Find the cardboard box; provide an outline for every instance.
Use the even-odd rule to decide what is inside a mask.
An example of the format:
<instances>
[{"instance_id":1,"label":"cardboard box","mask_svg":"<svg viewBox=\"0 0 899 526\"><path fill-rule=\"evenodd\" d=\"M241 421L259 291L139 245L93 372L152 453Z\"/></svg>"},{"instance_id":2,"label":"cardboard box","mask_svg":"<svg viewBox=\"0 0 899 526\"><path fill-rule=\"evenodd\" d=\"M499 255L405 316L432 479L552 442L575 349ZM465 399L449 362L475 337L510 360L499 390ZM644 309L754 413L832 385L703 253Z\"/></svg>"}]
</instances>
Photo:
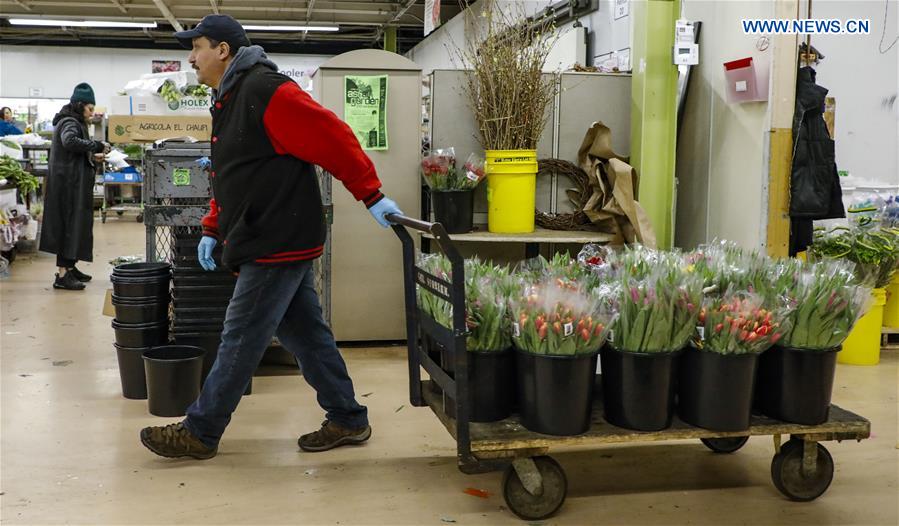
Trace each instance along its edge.
<instances>
[{"instance_id":1,"label":"cardboard box","mask_svg":"<svg viewBox=\"0 0 899 526\"><path fill-rule=\"evenodd\" d=\"M194 97L184 96L178 101L169 103L160 97L152 95L144 96L126 96L113 96L109 111L109 115L138 115L171 116L189 115L194 116L205 116L210 115L211 97Z\"/></svg>"},{"instance_id":2,"label":"cardboard box","mask_svg":"<svg viewBox=\"0 0 899 526\"><path fill-rule=\"evenodd\" d=\"M102 311L102 315L109 317L115 317L115 310L114 306L112 302L113 289L107 289L104 300L104 303Z\"/></svg>"},{"instance_id":3,"label":"cardboard box","mask_svg":"<svg viewBox=\"0 0 899 526\"><path fill-rule=\"evenodd\" d=\"M211 116L114 116L109 116L108 130L109 142L115 143L153 142L158 140L185 137L190 137L200 141L209 141L211 137L212 121Z\"/></svg>"}]
</instances>

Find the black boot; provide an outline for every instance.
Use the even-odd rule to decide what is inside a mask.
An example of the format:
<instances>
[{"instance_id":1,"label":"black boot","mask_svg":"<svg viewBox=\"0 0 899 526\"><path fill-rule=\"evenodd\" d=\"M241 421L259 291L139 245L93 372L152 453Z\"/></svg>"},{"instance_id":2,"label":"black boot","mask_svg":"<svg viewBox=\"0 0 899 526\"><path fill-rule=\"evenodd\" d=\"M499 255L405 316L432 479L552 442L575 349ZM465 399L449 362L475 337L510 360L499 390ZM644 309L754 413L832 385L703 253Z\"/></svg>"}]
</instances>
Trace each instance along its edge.
<instances>
[{"instance_id":1,"label":"black boot","mask_svg":"<svg viewBox=\"0 0 899 526\"><path fill-rule=\"evenodd\" d=\"M53 286L55 289L74 290L85 290L85 284L78 280L72 272L68 271L61 278L57 272Z\"/></svg>"},{"instance_id":2,"label":"black boot","mask_svg":"<svg viewBox=\"0 0 899 526\"><path fill-rule=\"evenodd\" d=\"M88 282L92 280L92 276L86 274L80 271L80 270L73 266L71 269L68 269L67 274L69 273L73 274L76 279L81 282L84 283Z\"/></svg>"}]
</instances>

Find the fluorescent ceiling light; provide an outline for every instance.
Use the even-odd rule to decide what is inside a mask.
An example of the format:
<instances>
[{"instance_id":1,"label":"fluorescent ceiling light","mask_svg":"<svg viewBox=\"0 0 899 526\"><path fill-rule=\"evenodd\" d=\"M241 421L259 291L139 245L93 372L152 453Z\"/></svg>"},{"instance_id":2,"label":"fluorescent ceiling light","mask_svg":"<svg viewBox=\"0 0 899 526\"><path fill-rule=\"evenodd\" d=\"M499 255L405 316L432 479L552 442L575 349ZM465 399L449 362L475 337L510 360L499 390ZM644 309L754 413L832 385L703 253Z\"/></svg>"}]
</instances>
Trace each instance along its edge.
<instances>
[{"instance_id":1,"label":"fluorescent ceiling light","mask_svg":"<svg viewBox=\"0 0 899 526\"><path fill-rule=\"evenodd\" d=\"M321 31L328 32L339 31L339 26L326 26L304 25L244 25L244 30L271 31L284 31L288 32L311 31Z\"/></svg>"},{"instance_id":2,"label":"fluorescent ceiling light","mask_svg":"<svg viewBox=\"0 0 899 526\"><path fill-rule=\"evenodd\" d=\"M93 20L73 20L51 19L32 19L10 18L8 22L12 25L41 26L68 27L88 27L111 28L157 28L157 22L133 22L115 21Z\"/></svg>"}]
</instances>

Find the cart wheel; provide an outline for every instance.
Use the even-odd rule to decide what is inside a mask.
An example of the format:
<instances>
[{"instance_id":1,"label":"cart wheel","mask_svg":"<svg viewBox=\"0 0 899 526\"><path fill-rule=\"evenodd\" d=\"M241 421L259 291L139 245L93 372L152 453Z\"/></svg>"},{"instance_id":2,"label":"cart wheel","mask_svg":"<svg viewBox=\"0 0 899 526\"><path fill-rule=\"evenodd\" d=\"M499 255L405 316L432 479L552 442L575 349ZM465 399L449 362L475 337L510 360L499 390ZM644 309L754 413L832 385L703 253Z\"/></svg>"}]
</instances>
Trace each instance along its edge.
<instances>
[{"instance_id":1,"label":"cart wheel","mask_svg":"<svg viewBox=\"0 0 899 526\"><path fill-rule=\"evenodd\" d=\"M557 461L548 456L536 456L533 460L542 478L542 494L534 495L529 492L521 481L515 468L511 465L506 469L503 479L503 494L506 503L514 514L524 520L542 520L552 516L558 511L564 502L567 492L567 479L562 468Z\"/></svg>"},{"instance_id":2,"label":"cart wheel","mask_svg":"<svg viewBox=\"0 0 899 526\"><path fill-rule=\"evenodd\" d=\"M143 214L141 213L136 216L136 221L139 223L143 223Z\"/></svg>"},{"instance_id":3,"label":"cart wheel","mask_svg":"<svg viewBox=\"0 0 899 526\"><path fill-rule=\"evenodd\" d=\"M122 216L124 212L124 211L120 211L122 210L116 212L117 216Z\"/></svg>"},{"instance_id":4,"label":"cart wheel","mask_svg":"<svg viewBox=\"0 0 899 526\"><path fill-rule=\"evenodd\" d=\"M703 444L715 453L719 453L726 454L735 452L744 446L747 442L749 438L748 436L743 436L741 437L709 438L704 438L700 439Z\"/></svg>"},{"instance_id":5,"label":"cart wheel","mask_svg":"<svg viewBox=\"0 0 899 526\"><path fill-rule=\"evenodd\" d=\"M101 223L105 224L107 219L107 213L105 212L101 212Z\"/></svg>"},{"instance_id":6,"label":"cart wheel","mask_svg":"<svg viewBox=\"0 0 899 526\"><path fill-rule=\"evenodd\" d=\"M793 501L807 502L816 499L827 490L833 479L834 467L833 459L827 449L819 443L816 444L817 454L814 471L808 474L803 471L803 439L791 439L781 447L781 451L773 457L771 468L772 479L775 486L780 492Z\"/></svg>"}]
</instances>

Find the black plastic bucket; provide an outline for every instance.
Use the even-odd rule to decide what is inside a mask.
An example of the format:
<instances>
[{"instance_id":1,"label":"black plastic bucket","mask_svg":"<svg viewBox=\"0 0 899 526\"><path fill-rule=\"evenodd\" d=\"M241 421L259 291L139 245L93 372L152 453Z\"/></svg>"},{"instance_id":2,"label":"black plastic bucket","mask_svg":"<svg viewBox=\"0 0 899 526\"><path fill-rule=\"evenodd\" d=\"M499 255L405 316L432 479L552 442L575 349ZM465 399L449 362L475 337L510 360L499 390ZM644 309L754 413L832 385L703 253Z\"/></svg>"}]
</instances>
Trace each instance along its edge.
<instances>
[{"instance_id":1,"label":"black plastic bucket","mask_svg":"<svg viewBox=\"0 0 899 526\"><path fill-rule=\"evenodd\" d=\"M112 320L112 327L115 333L116 342L119 346L134 348L144 348L153 347L166 344L168 339L168 320L150 323L122 323L117 320Z\"/></svg>"},{"instance_id":2,"label":"black plastic bucket","mask_svg":"<svg viewBox=\"0 0 899 526\"><path fill-rule=\"evenodd\" d=\"M188 406L198 398L201 386L204 350L198 347L174 345L153 348L143 353L146 378L149 412L155 416L168 417L184 416Z\"/></svg>"},{"instance_id":3,"label":"black plastic bucket","mask_svg":"<svg viewBox=\"0 0 899 526\"><path fill-rule=\"evenodd\" d=\"M205 353L203 358L203 362L201 378L204 383L216 360L221 338L220 332L212 334L194 334L180 335L176 334L175 340L178 345L194 346L203 349ZM252 392L252 377L244 394L249 396ZM296 364L295 359L293 364Z\"/></svg>"},{"instance_id":4,"label":"black plastic bucket","mask_svg":"<svg viewBox=\"0 0 899 526\"><path fill-rule=\"evenodd\" d=\"M677 359L680 352L634 353L616 350L609 346L602 348L601 356L604 414L608 422L619 427L641 431L658 431L669 427L674 413L677 375Z\"/></svg>"},{"instance_id":5,"label":"black plastic bucket","mask_svg":"<svg viewBox=\"0 0 899 526\"><path fill-rule=\"evenodd\" d=\"M505 419L511 415L516 403L516 360L514 351L510 349L490 352L472 351L467 352L469 419L474 422L492 422ZM455 400L444 394L444 409L450 417L456 418Z\"/></svg>"},{"instance_id":6,"label":"black plastic bucket","mask_svg":"<svg viewBox=\"0 0 899 526\"><path fill-rule=\"evenodd\" d=\"M828 420L837 356L842 347L826 350L807 350L775 346L760 356L757 386L762 413L772 418L792 423L807 425L820 425Z\"/></svg>"},{"instance_id":7,"label":"black plastic bucket","mask_svg":"<svg viewBox=\"0 0 899 526\"><path fill-rule=\"evenodd\" d=\"M753 394L759 354L722 354L707 350L700 350L691 346L686 349L679 359L678 406L678 414L682 420L692 425L715 431L741 431L750 428Z\"/></svg>"},{"instance_id":8,"label":"black plastic bucket","mask_svg":"<svg viewBox=\"0 0 899 526\"><path fill-rule=\"evenodd\" d=\"M111 277L114 294L120 298L141 297L152 297L169 298L170 275L166 274L158 277L144 277L136 278L116 276L114 273Z\"/></svg>"},{"instance_id":9,"label":"black plastic bucket","mask_svg":"<svg viewBox=\"0 0 899 526\"><path fill-rule=\"evenodd\" d=\"M234 290L234 286L217 286L200 285L196 286L179 286L174 289L174 296L179 300L202 300L214 302L218 302L222 301L226 302L230 301Z\"/></svg>"},{"instance_id":10,"label":"black plastic bucket","mask_svg":"<svg viewBox=\"0 0 899 526\"><path fill-rule=\"evenodd\" d=\"M207 299L203 298L182 298L177 295L177 288L173 297L173 304L176 309L181 308L227 308L230 298Z\"/></svg>"},{"instance_id":11,"label":"black plastic bucket","mask_svg":"<svg viewBox=\"0 0 899 526\"><path fill-rule=\"evenodd\" d=\"M132 263L117 265L113 270L113 275L119 277L140 278L164 276L168 275L171 268L169 263L163 262L144 262L140 263Z\"/></svg>"},{"instance_id":12,"label":"black plastic bucket","mask_svg":"<svg viewBox=\"0 0 899 526\"><path fill-rule=\"evenodd\" d=\"M192 334L188 333L184 334L176 334L175 340L178 345L192 346L201 348L205 351L203 363L202 378L205 379L214 364L221 339L221 332L217 333L208 333L204 334L198 333Z\"/></svg>"},{"instance_id":13,"label":"black plastic bucket","mask_svg":"<svg viewBox=\"0 0 899 526\"><path fill-rule=\"evenodd\" d=\"M115 311L115 319L122 323L136 323L138 324L160 322L167 320L169 312L169 303L165 299L153 298L153 302L142 303L125 301L120 301L114 296L112 300Z\"/></svg>"},{"instance_id":14,"label":"black plastic bucket","mask_svg":"<svg viewBox=\"0 0 899 526\"><path fill-rule=\"evenodd\" d=\"M147 398L147 392L143 354L148 348L132 348L124 347L114 344L116 351L122 389L122 393L125 398L142 400Z\"/></svg>"},{"instance_id":15,"label":"black plastic bucket","mask_svg":"<svg viewBox=\"0 0 899 526\"><path fill-rule=\"evenodd\" d=\"M522 425L532 431L550 435L564 436L577 435L585 432L590 428L597 357L596 353L567 356L537 355L518 350L516 354L517 364L517 387L519 408Z\"/></svg>"},{"instance_id":16,"label":"black plastic bucket","mask_svg":"<svg viewBox=\"0 0 899 526\"><path fill-rule=\"evenodd\" d=\"M227 304L214 307L181 307L175 306L174 311L175 319L181 319L186 320L190 319L203 320L224 320L227 309Z\"/></svg>"},{"instance_id":17,"label":"black plastic bucket","mask_svg":"<svg viewBox=\"0 0 899 526\"><path fill-rule=\"evenodd\" d=\"M433 205L435 221L442 224L448 233L453 234L470 232L473 228L473 190L459 190L455 191L431 191L431 201Z\"/></svg>"}]
</instances>

